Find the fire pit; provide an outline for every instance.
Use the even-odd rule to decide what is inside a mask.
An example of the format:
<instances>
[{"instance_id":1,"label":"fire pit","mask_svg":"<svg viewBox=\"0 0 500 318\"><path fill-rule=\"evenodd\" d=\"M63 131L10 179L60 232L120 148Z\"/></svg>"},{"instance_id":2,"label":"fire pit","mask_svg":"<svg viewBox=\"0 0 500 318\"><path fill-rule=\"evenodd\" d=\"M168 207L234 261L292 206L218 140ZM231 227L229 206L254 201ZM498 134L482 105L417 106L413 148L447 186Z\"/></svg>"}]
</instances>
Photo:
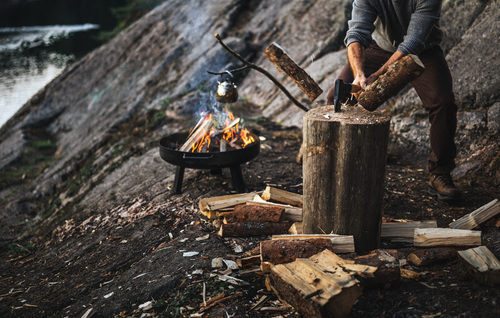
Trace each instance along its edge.
<instances>
[{"instance_id":1,"label":"fire pit","mask_svg":"<svg viewBox=\"0 0 500 318\"><path fill-rule=\"evenodd\" d=\"M229 119L224 120L224 124L218 125L211 115L206 116L200 120L191 133L179 133L167 136L161 139L159 145L161 158L167 162L177 166L174 183L174 192L178 194L181 193L184 172L185 168L200 169L208 169L215 173L220 173L222 168L229 168L231 173L233 189L239 193L246 192L245 184L243 178L240 165L253 159L257 156L260 150L260 142L258 136L252 134L245 129L239 129L239 119L235 119L230 113Z\"/></svg>"}]
</instances>

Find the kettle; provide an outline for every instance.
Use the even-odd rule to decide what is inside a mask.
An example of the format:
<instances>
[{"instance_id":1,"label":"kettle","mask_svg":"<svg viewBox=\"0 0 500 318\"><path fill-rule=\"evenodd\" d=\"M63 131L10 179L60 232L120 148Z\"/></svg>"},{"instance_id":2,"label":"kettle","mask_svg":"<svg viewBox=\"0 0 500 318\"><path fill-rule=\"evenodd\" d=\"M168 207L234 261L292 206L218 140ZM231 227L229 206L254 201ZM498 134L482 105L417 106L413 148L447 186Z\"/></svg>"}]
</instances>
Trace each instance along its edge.
<instances>
[{"instance_id":1,"label":"kettle","mask_svg":"<svg viewBox=\"0 0 500 318\"><path fill-rule=\"evenodd\" d=\"M218 102L225 103L231 103L236 102L238 98L238 94L237 87L232 81L232 74L228 71L224 72L228 74L229 74L230 78L223 80L223 76L221 74L221 82L218 81L218 85L216 93L216 99Z\"/></svg>"}]
</instances>

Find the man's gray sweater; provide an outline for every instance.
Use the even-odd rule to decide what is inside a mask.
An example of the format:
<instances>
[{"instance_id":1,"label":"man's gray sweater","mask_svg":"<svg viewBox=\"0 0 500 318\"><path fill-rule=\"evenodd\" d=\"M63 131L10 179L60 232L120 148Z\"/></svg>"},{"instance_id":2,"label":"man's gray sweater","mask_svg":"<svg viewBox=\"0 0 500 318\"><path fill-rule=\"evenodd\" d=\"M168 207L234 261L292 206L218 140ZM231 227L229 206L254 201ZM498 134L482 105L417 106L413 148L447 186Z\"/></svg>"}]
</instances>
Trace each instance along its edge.
<instances>
[{"instance_id":1,"label":"man's gray sweater","mask_svg":"<svg viewBox=\"0 0 500 318\"><path fill-rule=\"evenodd\" d=\"M372 37L380 47L385 50L391 52L398 50L405 54L419 54L424 51L437 45L442 41L443 33L439 27L439 23L442 0L355 0L353 4L352 17L348 23L349 27L345 40L346 47L353 42L359 42L365 47L369 46Z\"/></svg>"}]
</instances>

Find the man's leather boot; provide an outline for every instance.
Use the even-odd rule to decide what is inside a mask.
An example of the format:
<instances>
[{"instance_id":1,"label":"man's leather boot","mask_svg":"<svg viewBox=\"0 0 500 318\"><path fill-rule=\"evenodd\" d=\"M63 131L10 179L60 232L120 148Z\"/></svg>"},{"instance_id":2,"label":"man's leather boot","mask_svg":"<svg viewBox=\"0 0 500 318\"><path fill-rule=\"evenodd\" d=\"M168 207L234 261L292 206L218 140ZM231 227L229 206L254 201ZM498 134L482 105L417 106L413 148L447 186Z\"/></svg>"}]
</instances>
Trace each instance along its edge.
<instances>
[{"instance_id":1,"label":"man's leather boot","mask_svg":"<svg viewBox=\"0 0 500 318\"><path fill-rule=\"evenodd\" d=\"M429 182L429 193L432 195L437 196L439 200L448 201L453 201L457 200L461 198L461 191L456 188L453 182L452 178L450 174L446 174L442 175L431 175Z\"/></svg>"}]
</instances>

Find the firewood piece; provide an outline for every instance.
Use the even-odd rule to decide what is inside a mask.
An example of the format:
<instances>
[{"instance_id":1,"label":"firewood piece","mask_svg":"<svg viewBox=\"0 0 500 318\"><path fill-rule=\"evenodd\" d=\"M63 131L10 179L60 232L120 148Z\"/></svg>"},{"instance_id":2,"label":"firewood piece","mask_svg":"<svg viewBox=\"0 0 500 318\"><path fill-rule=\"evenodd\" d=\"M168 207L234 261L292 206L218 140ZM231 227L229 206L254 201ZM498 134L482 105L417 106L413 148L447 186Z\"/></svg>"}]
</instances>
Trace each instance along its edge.
<instances>
[{"instance_id":1,"label":"firewood piece","mask_svg":"<svg viewBox=\"0 0 500 318\"><path fill-rule=\"evenodd\" d=\"M423 64L416 55L407 55L394 63L389 67L386 73L382 75L374 82L358 95L357 100L364 108L370 111L374 111L376 109L391 97L395 95L409 83L416 78L421 75L425 68Z\"/></svg>"},{"instance_id":2,"label":"firewood piece","mask_svg":"<svg viewBox=\"0 0 500 318\"><path fill-rule=\"evenodd\" d=\"M290 205L278 204L278 203L254 201L253 200L251 201L247 201L246 203L247 205L258 206L270 206L281 207L285 208L285 212L284 219L290 222L301 222L302 220L302 216L303 210L302 208L294 207Z\"/></svg>"},{"instance_id":3,"label":"firewood piece","mask_svg":"<svg viewBox=\"0 0 500 318\"><path fill-rule=\"evenodd\" d=\"M327 268L331 267L330 271L333 272L335 271L334 267L340 266L347 272L358 277L365 279L371 279L375 278L375 274L378 269L373 266L361 264L356 264L354 260L350 260L344 259L340 257L333 252L329 250L323 250L323 251L310 257L309 259L317 263L320 263L322 267Z\"/></svg>"},{"instance_id":4,"label":"firewood piece","mask_svg":"<svg viewBox=\"0 0 500 318\"><path fill-rule=\"evenodd\" d=\"M489 285L500 284L500 262L490 250L485 246L481 246L463 251L457 252L461 257L471 268L473 272L476 279L480 282L484 284Z\"/></svg>"},{"instance_id":5,"label":"firewood piece","mask_svg":"<svg viewBox=\"0 0 500 318\"><path fill-rule=\"evenodd\" d=\"M444 246L477 246L481 245L481 231L464 230L444 228L426 228L422 229L414 229L414 246L419 247Z\"/></svg>"},{"instance_id":6,"label":"firewood piece","mask_svg":"<svg viewBox=\"0 0 500 318\"><path fill-rule=\"evenodd\" d=\"M242 237L264 235L280 234L287 233L292 223L286 222L281 223L265 222L246 222L244 223L236 223L222 224L218 233L221 237Z\"/></svg>"},{"instance_id":7,"label":"firewood piece","mask_svg":"<svg viewBox=\"0 0 500 318\"><path fill-rule=\"evenodd\" d=\"M271 43L264 52L265 57L274 64L279 71L288 75L308 97L311 102L323 93L323 91L317 83L310 77L308 73L295 63L279 45L275 43Z\"/></svg>"},{"instance_id":8,"label":"firewood piece","mask_svg":"<svg viewBox=\"0 0 500 318\"><path fill-rule=\"evenodd\" d=\"M457 251L455 248L447 247L439 247L435 248L425 249L420 249L410 253L407 257L408 262L416 266L424 266L432 264L441 262L445 262L454 259L457 255Z\"/></svg>"},{"instance_id":9,"label":"firewood piece","mask_svg":"<svg viewBox=\"0 0 500 318\"><path fill-rule=\"evenodd\" d=\"M248 200L252 200L256 193L252 192L252 193L237 194L231 195L218 196L214 197L204 198L199 201L199 207L202 213L206 213L209 211L214 211L231 207L235 207L236 205L243 204Z\"/></svg>"},{"instance_id":10,"label":"firewood piece","mask_svg":"<svg viewBox=\"0 0 500 318\"><path fill-rule=\"evenodd\" d=\"M365 287L372 288L382 286L387 287L400 285L401 279L401 275L397 250L393 250L377 249L365 255L355 257L353 261L357 264L372 266L377 268L373 278L366 278L363 283Z\"/></svg>"},{"instance_id":11,"label":"firewood piece","mask_svg":"<svg viewBox=\"0 0 500 318\"><path fill-rule=\"evenodd\" d=\"M246 258L237 259L236 262L239 267L247 267L259 264L261 263L261 260L260 255L254 255L256 256L244 257Z\"/></svg>"},{"instance_id":12,"label":"firewood piece","mask_svg":"<svg viewBox=\"0 0 500 318\"><path fill-rule=\"evenodd\" d=\"M394 222L382 223L381 228L381 239L387 239L393 242L413 243L414 233L414 228L436 228L438 223L434 220L430 220L428 221L422 221L400 222Z\"/></svg>"},{"instance_id":13,"label":"firewood piece","mask_svg":"<svg viewBox=\"0 0 500 318\"><path fill-rule=\"evenodd\" d=\"M306 148L303 163L303 191L304 195L303 218L303 233L332 233L354 235L356 249L358 253L368 252L378 247L384 189L384 179L389 133L390 118L379 113L369 113L359 107L352 107L336 113L332 105L313 109L304 115L303 135Z\"/></svg>"},{"instance_id":14,"label":"firewood piece","mask_svg":"<svg viewBox=\"0 0 500 318\"><path fill-rule=\"evenodd\" d=\"M274 235L270 238L273 240L300 240L323 239L328 239L332 242L333 246L332 251L336 253L351 253L355 251L354 239L352 235L323 234L305 234L289 235L286 234L282 235Z\"/></svg>"},{"instance_id":15,"label":"firewood piece","mask_svg":"<svg viewBox=\"0 0 500 318\"><path fill-rule=\"evenodd\" d=\"M303 222L296 222L294 223L293 223L289 230L289 233L293 235L299 234L303 234L302 223Z\"/></svg>"},{"instance_id":16,"label":"firewood piece","mask_svg":"<svg viewBox=\"0 0 500 318\"><path fill-rule=\"evenodd\" d=\"M280 264L294 261L295 259L300 258L309 257L322 251L325 249L334 250L334 246L330 239L322 238L316 238L318 239L300 240L268 240L260 242L261 254L261 261L265 262L266 261L276 264Z\"/></svg>"},{"instance_id":17,"label":"firewood piece","mask_svg":"<svg viewBox=\"0 0 500 318\"><path fill-rule=\"evenodd\" d=\"M401 277L404 278L408 279L419 280L421 276L421 273L406 269L402 268L400 268L401 273Z\"/></svg>"},{"instance_id":18,"label":"firewood piece","mask_svg":"<svg viewBox=\"0 0 500 318\"><path fill-rule=\"evenodd\" d=\"M303 195L290 192L284 190L271 187L268 185L262 195L262 199L273 202L287 204L294 206L301 207L303 206Z\"/></svg>"},{"instance_id":19,"label":"firewood piece","mask_svg":"<svg viewBox=\"0 0 500 318\"><path fill-rule=\"evenodd\" d=\"M271 289L282 299L292 306L304 317L347 317L352 307L356 300L362 293L362 289L358 280L351 274L345 271L339 264L328 262L320 262L309 259L298 259L292 263L276 265L272 267L269 277Z\"/></svg>"},{"instance_id":20,"label":"firewood piece","mask_svg":"<svg viewBox=\"0 0 500 318\"><path fill-rule=\"evenodd\" d=\"M191 151L192 147L208 132L213 125L212 121L211 120L207 118L200 124L196 130L192 132L190 136L186 141L179 149L179 151L186 152L187 152Z\"/></svg>"},{"instance_id":21,"label":"firewood piece","mask_svg":"<svg viewBox=\"0 0 500 318\"><path fill-rule=\"evenodd\" d=\"M230 223L259 222L280 222L283 218L285 209L283 207L259 206L244 205L236 206L233 212L225 216L224 221L225 224Z\"/></svg>"},{"instance_id":22,"label":"firewood piece","mask_svg":"<svg viewBox=\"0 0 500 318\"><path fill-rule=\"evenodd\" d=\"M500 203L498 199L495 199L472 212L453 222L449 224L449 228L459 229L470 230L475 228L481 224L494 217L500 213Z\"/></svg>"}]
</instances>

